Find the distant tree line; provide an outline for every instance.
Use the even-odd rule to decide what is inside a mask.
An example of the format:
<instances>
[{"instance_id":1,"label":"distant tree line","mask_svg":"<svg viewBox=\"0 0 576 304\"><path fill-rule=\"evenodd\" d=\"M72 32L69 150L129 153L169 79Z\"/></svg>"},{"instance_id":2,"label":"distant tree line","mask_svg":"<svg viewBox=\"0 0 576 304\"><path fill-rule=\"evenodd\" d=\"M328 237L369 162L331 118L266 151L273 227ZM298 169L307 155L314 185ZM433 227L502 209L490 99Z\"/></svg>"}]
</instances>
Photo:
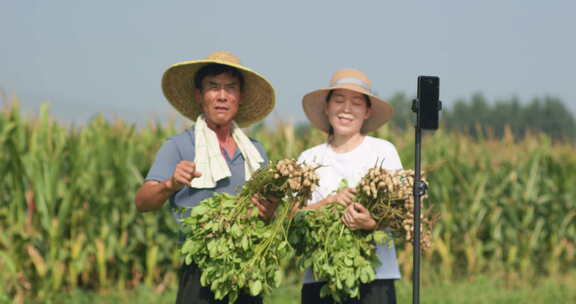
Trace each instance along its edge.
<instances>
[{"instance_id":1,"label":"distant tree line","mask_svg":"<svg viewBox=\"0 0 576 304\"><path fill-rule=\"evenodd\" d=\"M488 102L482 94L474 94L469 100L461 99L447 107L446 101L440 115L441 127L446 129L465 133L475 137L490 135L499 138L503 136L505 129L509 128L515 138L521 138L529 132L542 132L548 135L554 140L576 142L576 121L574 116L559 98L551 97L535 98L529 103L522 102L516 98ZM401 129L414 126L415 115L411 109L412 99L401 93L398 93L388 100L394 106L395 114L390 124Z\"/></svg>"}]
</instances>

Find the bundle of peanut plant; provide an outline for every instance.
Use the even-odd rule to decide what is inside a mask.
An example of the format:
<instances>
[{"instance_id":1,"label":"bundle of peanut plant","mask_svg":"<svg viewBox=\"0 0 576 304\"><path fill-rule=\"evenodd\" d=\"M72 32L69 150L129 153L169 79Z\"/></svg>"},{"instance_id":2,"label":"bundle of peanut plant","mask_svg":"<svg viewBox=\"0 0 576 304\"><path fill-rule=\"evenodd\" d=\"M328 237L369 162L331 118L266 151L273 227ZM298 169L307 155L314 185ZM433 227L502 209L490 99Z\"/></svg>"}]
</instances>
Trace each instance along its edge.
<instances>
[{"instance_id":1,"label":"bundle of peanut plant","mask_svg":"<svg viewBox=\"0 0 576 304\"><path fill-rule=\"evenodd\" d=\"M271 163L269 167L256 171L246 183L237 195L219 194L204 200L190 210L190 215L182 220L185 238L181 251L187 264L196 263L201 270L201 285L210 287L217 299L223 299L227 296L229 303L234 303L240 293L248 293L254 296L268 293L275 287L279 286L281 278L280 263L283 258L293 254L293 250L287 241L287 232L290 219L290 212L308 200L318 180L313 167L301 166L292 160L281 160L276 163ZM255 195L264 198L279 198L275 216L267 223L259 217L257 208L250 199Z\"/></svg>"},{"instance_id":2,"label":"bundle of peanut plant","mask_svg":"<svg viewBox=\"0 0 576 304\"><path fill-rule=\"evenodd\" d=\"M356 188L356 199L368 209L380 228L387 228L393 235L397 236L396 240L400 242L412 242L412 237L414 226L414 199L413 195L414 175L414 170L387 170L379 167L375 167L368 170L367 174L361 179ZM431 227L433 222L430 210L421 213L421 225L420 230L421 236L420 243L422 248L427 250L431 245ZM423 195L421 202L421 209L425 210L423 202L427 196Z\"/></svg>"},{"instance_id":3,"label":"bundle of peanut plant","mask_svg":"<svg viewBox=\"0 0 576 304\"><path fill-rule=\"evenodd\" d=\"M341 218L345 209L342 205L333 203L319 209L299 211L294 220L290 233L290 241L297 252L299 269L311 268L315 279L326 283L321 290L321 297L331 296L337 303L349 298L359 298L360 284L372 282L375 278L375 267L379 265L379 261L375 251L377 243L391 245L392 235L403 235L410 241L413 218L412 209L413 205L412 192L414 172L405 170L391 171L376 167L369 170L356 187L356 201L367 208L378 225L378 229L370 231L362 230L350 230L343 223ZM430 246L430 229L423 234L422 240L423 247Z\"/></svg>"}]
</instances>

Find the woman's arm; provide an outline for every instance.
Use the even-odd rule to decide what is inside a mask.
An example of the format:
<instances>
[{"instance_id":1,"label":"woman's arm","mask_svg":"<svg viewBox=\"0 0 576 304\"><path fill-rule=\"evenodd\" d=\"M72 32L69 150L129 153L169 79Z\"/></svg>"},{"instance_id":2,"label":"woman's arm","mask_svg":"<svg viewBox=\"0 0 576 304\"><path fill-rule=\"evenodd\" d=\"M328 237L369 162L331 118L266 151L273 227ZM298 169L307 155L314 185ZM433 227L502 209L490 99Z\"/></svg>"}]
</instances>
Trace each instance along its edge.
<instances>
[{"instance_id":1,"label":"woman's arm","mask_svg":"<svg viewBox=\"0 0 576 304\"><path fill-rule=\"evenodd\" d=\"M313 209L317 209L331 203L338 203L346 207L354 201L356 192L354 188L345 188L337 192L328 196L321 200L314 203L308 205L302 208L304 210Z\"/></svg>"}]
</instances>

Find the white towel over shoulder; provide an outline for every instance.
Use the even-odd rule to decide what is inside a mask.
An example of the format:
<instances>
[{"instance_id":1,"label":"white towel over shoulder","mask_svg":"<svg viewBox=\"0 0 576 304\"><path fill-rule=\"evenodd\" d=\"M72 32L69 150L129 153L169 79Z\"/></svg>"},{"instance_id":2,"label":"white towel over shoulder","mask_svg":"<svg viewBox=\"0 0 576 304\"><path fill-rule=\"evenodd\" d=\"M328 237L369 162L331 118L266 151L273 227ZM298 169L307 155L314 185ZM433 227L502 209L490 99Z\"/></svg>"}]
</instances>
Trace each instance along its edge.
<instances>
[{"instance_id":1,"label":"white towel over shoulder","mask_svg":"<svg viewBox=\"0 0 576 304\"><path fill-rule=\"evenodd\" d=\"M219 180L232 176L230 170L222 154L218 140L215 132L208 127L202 114L197 119L195 125L195 157L194 162L196 165L196 170L202 173L200 177L192 179L191 187L196 188L214 188ZM264 160L254 145L237 124L233 122L232 136L236 144L245 160L245 179L248 180L254 171L259 169Z\"/></svg>"}]
</instances>

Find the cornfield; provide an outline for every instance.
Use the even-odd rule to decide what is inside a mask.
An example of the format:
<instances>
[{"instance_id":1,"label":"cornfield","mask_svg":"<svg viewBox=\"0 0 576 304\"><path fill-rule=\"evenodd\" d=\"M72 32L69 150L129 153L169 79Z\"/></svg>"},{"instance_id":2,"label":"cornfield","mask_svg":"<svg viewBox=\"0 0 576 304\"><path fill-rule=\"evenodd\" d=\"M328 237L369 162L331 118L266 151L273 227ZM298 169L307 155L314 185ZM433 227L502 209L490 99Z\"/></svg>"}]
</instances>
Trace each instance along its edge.
<instances>
[{"instance_id":1,"label":"cornfield","mask_svg":"<svg viewBox=\"0 0 576 304\"><path fill-rule=\"evenodd\" d=\"M181 266L176 225L168 209L151 213L138 213L133 202L136 189L140 186L157 150L165 139L178 131L174 124L149 123L147 127L137 128L118 120L111 122L97 116L84 126L67 126L54 120L44 106L36 117L25 118L16 103L0 109L0 283L0 300L49 299L52 295L80 288L98 291L131 288L142 284L159 292L177 285L177 269ZM574 146L552 142L545 135L533 134L519 141L509 133L502 141L487 137L475 139L441 130L425 136L422 155L430 186L428 203L441 217L434 226L432 247L422 255L424 272L437 274L445 281L480 274L492 274L524 278L562 273L576 269L576 155ZM300 151L326 140L321 132L279 123L275 128L260 126L250 129L248 134L262 142L273 160L298 156ZM392 141L399 151L405 168L413 168L413 131L397 131L384 127L371 135ZM407 245L398 251L403 276L408 279L411 269L411 248Z\"/></svg>"}]
</instances>

